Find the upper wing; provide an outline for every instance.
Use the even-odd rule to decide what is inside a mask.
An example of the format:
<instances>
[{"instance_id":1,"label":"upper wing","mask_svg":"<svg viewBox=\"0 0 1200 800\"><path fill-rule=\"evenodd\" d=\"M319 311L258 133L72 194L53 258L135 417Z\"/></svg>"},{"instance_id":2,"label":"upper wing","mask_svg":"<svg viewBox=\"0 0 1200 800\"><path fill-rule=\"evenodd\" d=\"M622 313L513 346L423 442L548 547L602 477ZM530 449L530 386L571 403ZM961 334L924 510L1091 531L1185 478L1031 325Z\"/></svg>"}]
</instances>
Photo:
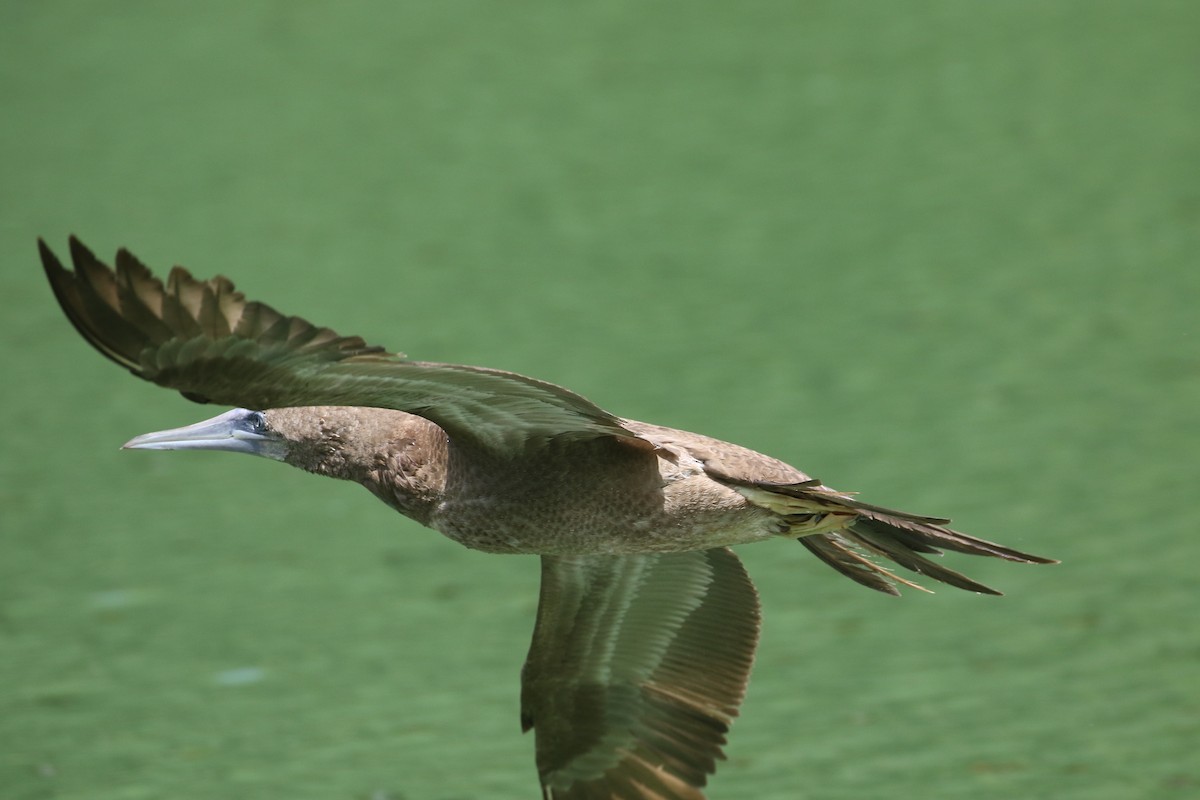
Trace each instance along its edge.
<instances>
[{"instance_id":1,"label":"upper wing","mask_svg":"<svg viewBox=\"0 0 1200 800\"><path fill-rule=\"evenodd\" d=\"M757 594L737 557L726 548L703 551L625 556L543 556L540 600L532 644L522 674L522 727L536 729L536 760L546 800L635 800L704 800L701 788L721 757L726 732L743 698L757 642L760 622Z\"/></svg>"},{"instance_id":2,"label":"upper wing","mask_svg":"<svg viewBox=\"0 0 1200 800\"><path fill-rule=\"evenodd\" d=\"M557 438L634 437L616 418L570 390L518 374L479 367L412 361L296 317L284 316L263 303L249 302L223 276L200 282L179 266L171 270L165 286L127 250L118 251L115 270L103 264L74 236L69 240L74 272L67 270L40 239L40 256L57 299L75 327L98 351L142 378L179 391L192 400L257 409L317 405L350 405L389 408L424 416L445 429L449 435L495 450L511 450Z\"/></svg>"}]
</instances>

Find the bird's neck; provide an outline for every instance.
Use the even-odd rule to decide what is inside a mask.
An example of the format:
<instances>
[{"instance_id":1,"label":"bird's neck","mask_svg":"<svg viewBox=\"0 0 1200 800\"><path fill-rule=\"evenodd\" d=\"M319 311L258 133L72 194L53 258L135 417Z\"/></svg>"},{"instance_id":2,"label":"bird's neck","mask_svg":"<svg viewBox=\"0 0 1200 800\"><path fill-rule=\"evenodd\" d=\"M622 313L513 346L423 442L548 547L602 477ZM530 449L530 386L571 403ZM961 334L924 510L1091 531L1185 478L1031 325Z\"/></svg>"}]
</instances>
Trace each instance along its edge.
<instances>
[{"instance_id":1,"label":"bird's neck","mask_svg":"<svg viewBox=\"0 0 1200 800\"><path fill-rule=\"evenodd\" d=\"M442 496L446 484L447 436L441 428L425 419L401 412L380 409L331 407L320 409L319 436L295 443L286 460L293 465L312 473L362 484L378 498L401 513L423 524L427 522L434 505ZM304 409L310 413L319 409Z\"/></svg>"}]
</instances>

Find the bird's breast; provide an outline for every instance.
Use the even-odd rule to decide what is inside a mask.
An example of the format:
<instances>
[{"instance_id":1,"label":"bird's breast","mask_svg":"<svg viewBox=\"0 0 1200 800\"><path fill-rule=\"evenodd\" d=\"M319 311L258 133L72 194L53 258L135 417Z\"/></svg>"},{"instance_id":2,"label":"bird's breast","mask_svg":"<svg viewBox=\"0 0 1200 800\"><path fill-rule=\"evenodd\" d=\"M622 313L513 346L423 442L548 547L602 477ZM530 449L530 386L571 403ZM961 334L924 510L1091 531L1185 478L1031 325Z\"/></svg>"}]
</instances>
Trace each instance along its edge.
<instances>
[{"instance_id":1,"label":"bird's breast","mask_svg":"<svg viewBox=\"0 0 1200 800\"><path fill-rule=\"evenodd\" d=\"M687 551L762 540L782 532L778 516L747 501L744 496L709 478L698 465L684 465L623 450L607 459L586 451L545 463L508 464L498 469L485 469L475 462L450 469L445 491L428 521L429 526L471 549L500 553L567 554L612 554Z\"/></svg>"}]
</instances>

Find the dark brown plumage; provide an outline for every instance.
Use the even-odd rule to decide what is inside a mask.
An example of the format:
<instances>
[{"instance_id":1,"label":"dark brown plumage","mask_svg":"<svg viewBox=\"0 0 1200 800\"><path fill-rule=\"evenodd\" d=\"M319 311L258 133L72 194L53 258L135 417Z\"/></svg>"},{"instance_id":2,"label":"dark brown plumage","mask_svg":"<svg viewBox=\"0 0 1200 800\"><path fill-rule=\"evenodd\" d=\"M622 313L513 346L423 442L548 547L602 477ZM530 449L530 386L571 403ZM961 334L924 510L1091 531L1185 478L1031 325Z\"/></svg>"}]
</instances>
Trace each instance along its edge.
<instances>
[{"instance_id":1,"label":"dark brown plumage","mask_svg":"<svg viewBox=\"0 0 1200 800\"><path fill-rule=\"evenodd\" d=\"M238 407L209 421L134 438L128 448L229 450L270 457L318 474L358 482L395 509L467 546L491 552L541 555L542 585L533 640L522 674L521 725L536 732L536 761L545 799L603 798L700 800L743 698L760 629L757 593L729 545L794 537L823 561L862 585L896 595L896 584L916 585L871 560L878 556L933 579L970 591L999 594L929 558L947 550L1028 563L1052 562L946 528L948 520L878 508L831 489L782 461L709 437L616 417L563 387L496 369L415 361L246 300L225 277L199 281L177 266L164 285L126 250L119 251L112 270L72 237L72 273L39 241L42 262L59 303L78 331L100 352L139 377L178 391L189 399Z\"/></svg>"}]
</instances>

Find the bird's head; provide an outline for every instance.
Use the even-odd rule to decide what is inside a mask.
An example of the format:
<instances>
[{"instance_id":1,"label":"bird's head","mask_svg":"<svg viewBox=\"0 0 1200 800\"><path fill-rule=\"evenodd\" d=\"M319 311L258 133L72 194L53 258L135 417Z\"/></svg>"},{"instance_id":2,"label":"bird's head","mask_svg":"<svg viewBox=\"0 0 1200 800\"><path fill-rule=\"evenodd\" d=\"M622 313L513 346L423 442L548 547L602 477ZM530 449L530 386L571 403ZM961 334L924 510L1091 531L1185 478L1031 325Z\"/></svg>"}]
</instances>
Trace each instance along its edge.
<instances>
[{"instance_id":1,"label":"bird's head","mask_svg":"<svg viewBox=\"0 0 1200 800\"><path fill-rule=\"evenodd\" d=\"M313 406L269 409L261 411L237 408L204 421L183 427L140 435L126 443L124 448L159 450L204 450L246 453L285 462L309 472L366 483L376 479L375 473L383 462L393 461L402 468L407 457L421 457L410 449L417 440L424 443L446 438L432 423L405 413L385 409L339 406Z\"/></svg>"}]
</instances>

